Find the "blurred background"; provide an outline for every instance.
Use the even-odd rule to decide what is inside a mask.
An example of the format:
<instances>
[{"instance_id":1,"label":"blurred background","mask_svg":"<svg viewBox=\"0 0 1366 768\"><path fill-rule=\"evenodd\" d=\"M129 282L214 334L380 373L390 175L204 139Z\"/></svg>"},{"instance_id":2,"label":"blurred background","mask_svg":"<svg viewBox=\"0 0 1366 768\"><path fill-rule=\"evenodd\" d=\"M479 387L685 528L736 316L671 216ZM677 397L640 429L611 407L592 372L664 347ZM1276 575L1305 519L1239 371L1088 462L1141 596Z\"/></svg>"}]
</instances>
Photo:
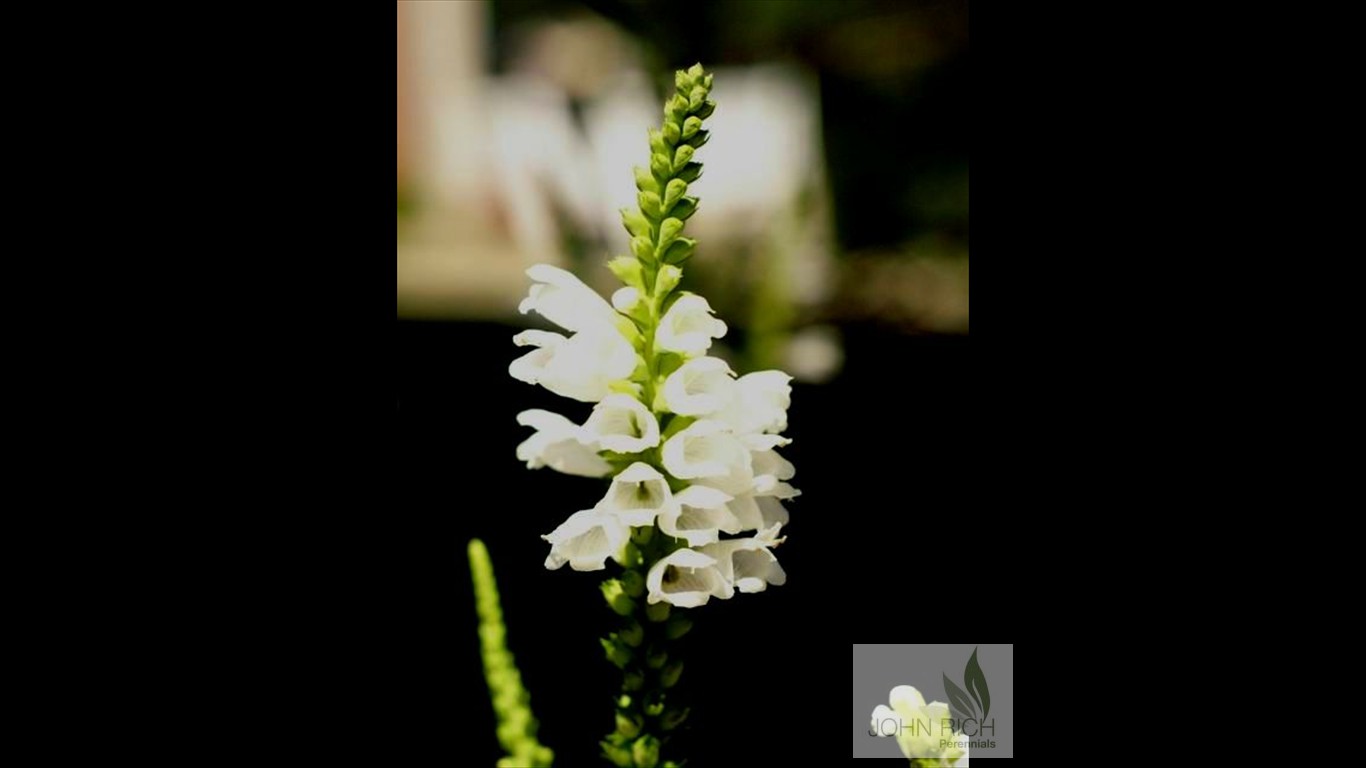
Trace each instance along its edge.
<instances>
[{"instance_id":1,"label":"blurred background","mask_svg":"<svg viewBox=\"0 0 1366 768\"><path fill-rule=\"evenodd\" d=\"M487 765L497 754L491 722L452 714L483 696L463 542L475 534L487 540L504 593L512 649L518 656L548 743L567 765L596 765L595 739L610 728L611 671L594 638L608 623L592 575L545 571L543 534L602 494L596 482L525 470L512 455L525 432L513 420L525 408L545 407L581 421L588 409L509 379L513 332L535 322L515 312L528 287L524 268L540 261L564 266L609 294L614 280L602 264L628 248L617 210L635 204L632 166L644 164L673 71L700 62L715 75L712 141L697 154L707 170L691 190L702 202L687 231L700 242L683 287L705 294L732 330L717 351L740 372L779 366L797 376L786 454L798 467L790 537L777 554L790 574L787 586L712 606L693 640L697 662L684 674L697 704L687 753L701 766L802 755L843 759L844 703L811 701L811 675L843 677L844 643L855 641L862 602L858 560L869 537L886 537L924 513L957 515L970 503L966 481L968 419L968 3L881 0L746 0L708 3L635 0L398 1L397 6L397 262L399 512L415 533L414 576L432 590L431 637L414 638L414 652L440 659L430 686L443 704L429 726L461 735L459 753ZM756 739L748 756L696 735L734 727L770 734L805 729L802 740Z\"/></svg>"}]
</instances>

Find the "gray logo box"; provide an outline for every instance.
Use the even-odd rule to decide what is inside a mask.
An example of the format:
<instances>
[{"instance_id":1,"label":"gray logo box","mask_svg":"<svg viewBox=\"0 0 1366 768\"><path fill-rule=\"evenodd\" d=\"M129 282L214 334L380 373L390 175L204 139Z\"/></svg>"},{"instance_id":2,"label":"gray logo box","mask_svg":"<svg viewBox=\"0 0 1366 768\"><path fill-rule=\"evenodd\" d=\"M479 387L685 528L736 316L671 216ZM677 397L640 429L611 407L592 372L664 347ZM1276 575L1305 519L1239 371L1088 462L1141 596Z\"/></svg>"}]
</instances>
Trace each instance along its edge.
<instances>
[{"instance_id":1,"label":"gray logo box","mask_svg":"<svg viewBox=\"0 0 1366 768\"><path fill-rule=\"evenodd\" d=\"M898 685L911 685L919 690L927 701L951 702L942 680L945 675L958 686L962 686L966 664L975 649L990 692L990 710L985 725L994 726L977 736L968 737L971 742L994 741L994 748L971 747L969 758L1013 757L1013 644L853 644L853 758L904 758L894 737L881 738L869 735L870 721L873 710L880 704L886 705L892 688Z\"/></svg>"}]
</instances>

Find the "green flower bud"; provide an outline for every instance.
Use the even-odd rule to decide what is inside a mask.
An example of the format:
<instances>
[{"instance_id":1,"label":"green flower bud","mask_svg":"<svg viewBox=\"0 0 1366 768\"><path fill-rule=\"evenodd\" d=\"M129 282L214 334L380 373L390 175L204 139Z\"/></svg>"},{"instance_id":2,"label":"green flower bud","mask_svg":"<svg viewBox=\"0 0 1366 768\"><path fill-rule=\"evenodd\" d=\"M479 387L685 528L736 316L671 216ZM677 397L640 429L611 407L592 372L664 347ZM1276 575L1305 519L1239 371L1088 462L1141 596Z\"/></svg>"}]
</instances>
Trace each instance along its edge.
<instances>
[{"instance_id":1,"label":"green flower bud","mask_svg":"<svg viewBox=\"0 0 1366 768\"><path fill-rule=\"evenodd\" d=\"M646 293L643 281L643 271L640 261L629 257L622 256L611 259L606 266L625 284L643 293Z\"/></svg>"},{"instance_id":2,"label":"green flower bud","mask_svg":"<svg viewBox=\"0 0 1366 768\"><path fill-rule=\"evenodd\" d=\"M693 626L693 621L684 614L680 613L670 617L665 629L666 637L671 640L680 638L687 634Z\"/></svg>"},{"instance_id":3,"label":"green flower bud","mask_svg":"<svg viewBox=\"0 0 1366 768\"><path fill-rule=\"evenodd\" d=\"M633 254L640 260L648 263L654 261L654 245L649 237L635 237L630 242L630 248Z\"/></svg>"},{"instance_id":4,"label":"green flower bud","mask_svg":"<svg viewBox=\"0 0 1366 768\"><path fill-rule=\"evenodd\" d=\"M659 754L659 740L652 735L643 735L633 743L631 754L637 768L655 768L658 762Z\"/></svg>"},{"instance_id":5,"label":"green flower bud","mask_svg":"<svg viewBox=\"0 0 1366 768\"><path fill-rule=\"evenodd\" d=\"M650 223L639 209L623 209L620 211L625 228L632 236L648 237L652 236L653 232Z\"/></svg>"},{"instance_id":6,"label":"green flower bud","mask_svg":"<svg viewBox=\"0 0 1366 768\"><path fill-rule=\"evenodd\" d=\"M641 210L649 219L654 220L661 218L661 201L658 194L651 192L640 192L638 195L638 203Z\"/></svg>"},{"instance_id":7,"label":"green flower bud","mask_svg":"<svg viewBox=\"0 0 1366 768\"><path fill-rule=\"evenodd\" d=\"M616 731L629 739L639 734L641 725L641 719L639 715L629 715L624 713L618 712L616 716Z\"/></svg>"},{"instance_id":8,"label":"green flower bud","mask_svg":"<svg viewBox=\"0 0 1366 768\"><path fill-rule=\"evenodd\" d=\"M614 632L607 638L600 638L600 642L609 661L619 668L623 668L630 663L633 654L617 637Z\"/></svg>"},{"instance_id":9,"label":"green flower bud","mask_svg":"<svg viewBox=\"0 0 1366 768\"><path fill-rule=\"evenodd\" d=\"M649 191L658 193L660 190L659 182L656 181L648 169L637 166L633 168L636 185L639 191Z\"/></svg>"},{"instance_id":10,"label":"green flower bud","mask_svg":"<svg viewBox=\"0 0 1366 768\"><path fill-rule=\"evenodd\" d=\"M663 668L660 674L660 683L663 688L671 688L676 685L683 669L683 662L680 660L675 660Z\"/></svg>"},{"instance_id":11,"label":"green flower bud","mask_svg":"<svg viewBox=\"0 0 1366 768\"><path fill-rule=\"evenodd\" d=\"M708 94L706 89L702 87L695 87L690 93L688 97L689 104L688 108L690 112L696 112L703 104Z\"/></svg>"},{"instance_id":12,"label":"green flower bud","mask_svg":"<svg viewBox=\"0 0 1366 768\"><path fill-rule=\"evenodd\" d=\"M632 598L637 598L643 595L645 591L645 579L637 570L625 570L620 578L625 593Z\"/></svg>"},{"instance_id":13,"label":"green flower bud","mask_svg":"<svg viewBox=\"0 0 1366 768\"><path fill-rule=\"evenodd\" d=\"M678 147L674 155L672 168L675 173L683 169L692 158L695 150L690 146L685 144Z\"/></svg>"},{"instance_id":14,"label":"green flower bud","mask_svg":"<svg viewBox=\"0 0 1366 768\"><path fill-rule=\"evenodd\" d=\"M604 597L610 608L620 616L629 616L635 611L635 601L625 594L622 583L616 579L610 579L603 582L600 587Z\"/></svg>"},{"instance_id":15,"label":"green flower bud","mask_svg":"<svg viewBox=\"0 0 1366 768\"><path fill-rule=\"evenodd\" d=\"M659 267L659 271L656 279L655 292L657 296L666 296L673 291L681 279L682 274L682 270L672 265L664 264ZM675 417L675 422L680 418L687 418L685 417Z\"/></svg>"},{"instance_id":16,"label":"green flower bud","mask_svg":"<svg viewBox=\"0 0 1366 768\"><path fill-rule=\"evenodd\" d=\"M666 141L662 131L651 129L649 132L649 145L653 154L663 154L668 155L670 152L670 146Z\"/></svg>"},{"instance_id":17,"label":"green flower bud","mask_svg":"<svg viewBox=\"0 0 1366 768\"><path fill-rule=\"evenodd\" d=\"M698 133L702 126L702 120L694 116L690 116L684 122L681 133L682 139L688 139Z\"/></svg>"},{"instance_id":18,"label":"green flower bud","mask_svg":"<svg viewBox=\"0 0 1366 768\"><path fill-rule=\"evenodd\" d=\"M630 625L625 629L620 632L620 639L627 645L634 648L640 646L644 639L644 634L643 627L636 621L630 619Z\"/></svg>"},{"instance_id":19,"label":"green flower bud","mask_svg":"<svg viewBox=\"0 0 1366 768\"><path fill-rule=\"evenodd\" d=\"M665 122L662 128L662 133L665 141L671 146L677 145L682 138L679 126L671 122Z\"/></svg>"},{"instance_id":20,"label":"green flower bud","mask_svg":"<svg viewBox=\"0 0 1366 768\"><path fill-rule=\"evenodd\" d=\"M667 651L661 648L656 648L652 647L649 654L646 658L646 662L647 666L653 669L660 669L665 665L668 659Z\"/></svg>"},{"instance_id":21,"label":"green flower bud","mask_svg":"<svg viewBox=\"0 0 1366 768\"><path fill-rule=\"evenodd\" d=\"M622 746L614 745L607 741L601 741L600 744L603 750L604 757L611 763L619 768L632 768L633 762L631 751Z\"/></svg>"},{"instance_id":22,"label":"green flower bud","mask_svg":"<svg viewBox=\"0 0 1366 768\"><path fill-rule=\"evenodd\" d=\"M690 708L685 708L681 710L670 709L663 714L660 724L663 731L670 731L675 729L685 721L690 713Z\"/></svg>"},{"instance_id":23,"label":"green flower bud","mask_svg":"<svg viewBox=\"0 0 1366 768\"><path fill-rule=\"evenodd\" d=\"M676 90L681 93L689 93L694 86L695 82L695 78L690 73L680 70L675 72L675 78Z\"/></svg>"},{"instance_id":24,"label":"green flower bud","mask_svg":"<svg viewBox=\"0 0 1366 768\"><path fill-rule=\"evenodd\" d=\"M665 602L658 602L660 603L647 604L646 610L647 618L653 622L661 622L668 619L670 612L670 604Z\"/></svg>"},{"instance_id":25,"label":"green flower bud","mask_svg":"<svg viewBox=\"0 0 1366 768\"><path fill-rule=\"evenodd\" d=\"M683 221L673 217L664 219L660 227L659 249L661 253L666 251L669 246L677 239L683 230L684 226Z\"/></svg>"},{"instance_id":26,"label":"green flower bud","mask_svg":"<svg viewBox=\"0 0 1366 768\"><path fill-rule=\"evenodd\" d=\"M673 173L673 167L668 155L663 153L656 153L651 155L650 164L650 169L653 176L661 183L672 177Z\"/></svg>"},{"instance_id":27,"label":"green flower bud","mask_svg":"<svg viewBox=\"0 0 1366 768\"><path fill-rule=\"evenodd\" d=\"M662 208L665 214L684 196L688 188L687 183L679 179L674 179L669 181L664 195Z\"/></svg>"}]
</instances>

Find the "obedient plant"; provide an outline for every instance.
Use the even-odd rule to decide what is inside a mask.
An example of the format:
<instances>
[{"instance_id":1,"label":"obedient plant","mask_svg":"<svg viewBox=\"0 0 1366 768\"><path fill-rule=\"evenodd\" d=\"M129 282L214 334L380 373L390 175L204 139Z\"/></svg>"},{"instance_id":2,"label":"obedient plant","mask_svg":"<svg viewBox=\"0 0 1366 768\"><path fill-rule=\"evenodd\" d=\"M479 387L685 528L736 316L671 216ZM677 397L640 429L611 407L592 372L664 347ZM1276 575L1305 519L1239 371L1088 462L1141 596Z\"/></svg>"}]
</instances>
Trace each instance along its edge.
<instances>
[{"instance_id":1,"label":"obedient plant","mask_svg":"<svg viewBox=\"0 0 1366 768\"><path fill-rule=\"evenodd\" d=\"M709 97L713 78L698 65L675 74L676 91L665 104L662 127L649 131L649 166L635 168L638 207L621 211L632 255L613 258L606 266L625 284L607 301L567 271L543 264L527 270L534 283L519 310L538 313L565 332L528 330L514 336L516 345L534 348L510 364L511 376L574 400L596 404L582 425L547 410L521 412L517 422L536 430L516 451L529 468L548 467L567 474L610 479L602 498L589 508L576 511L544 538L551 544L545 567L597 571L617 563L601 590L620 625L600 642L610 662L623 671L614 729L601 743L604 756L615 765L642 768L677 765L668 758L670 736L689 714L671 697L684 666L676 642L693 626L692 607L785 583L785 574L773 553L789 515L782 502L799 494L789 483L795 469L775 450L785 445L791 377L778 370L737 376L725 361L707 355L713 342L728 332L704 297L679 290L683 264L693 255L696 241L682 234L700 201L688 193L703 171L694 154L709 140L703 124L717 106Z\"/></svg>"}]
</instances>

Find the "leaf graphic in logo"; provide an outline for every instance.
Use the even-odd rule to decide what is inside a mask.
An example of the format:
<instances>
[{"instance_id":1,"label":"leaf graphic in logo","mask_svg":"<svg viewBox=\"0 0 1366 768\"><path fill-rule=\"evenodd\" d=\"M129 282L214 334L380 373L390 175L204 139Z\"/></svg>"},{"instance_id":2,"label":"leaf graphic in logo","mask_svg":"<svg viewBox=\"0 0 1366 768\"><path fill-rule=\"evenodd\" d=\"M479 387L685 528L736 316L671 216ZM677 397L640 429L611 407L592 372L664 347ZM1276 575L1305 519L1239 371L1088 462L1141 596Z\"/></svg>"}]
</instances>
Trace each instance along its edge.
<instances>
[{"instance_id":1,"label":"leaf graphic in logo","mask_svg":"<svg viewBox=\"0 0 1366 768\"><path fill-rule=\"evenodd\" d=\"M972 703L967 694L945 675L943 676L946 693L949 699L951 707L960 719L976 719Z\"/></svg>"},{"instance_id":2,"label":"leaf graphic in logo","mask_svg":"<svg viewBox=\"0 0 1366 768\"><path fill-rule=\"evenodd\" d=\"M975 649L965 669L965 686L979 706L982 714L982 719L985 719L989 711L990 699L986 679L977 659L977 650Z\"/></svg>"}]
</instances>

